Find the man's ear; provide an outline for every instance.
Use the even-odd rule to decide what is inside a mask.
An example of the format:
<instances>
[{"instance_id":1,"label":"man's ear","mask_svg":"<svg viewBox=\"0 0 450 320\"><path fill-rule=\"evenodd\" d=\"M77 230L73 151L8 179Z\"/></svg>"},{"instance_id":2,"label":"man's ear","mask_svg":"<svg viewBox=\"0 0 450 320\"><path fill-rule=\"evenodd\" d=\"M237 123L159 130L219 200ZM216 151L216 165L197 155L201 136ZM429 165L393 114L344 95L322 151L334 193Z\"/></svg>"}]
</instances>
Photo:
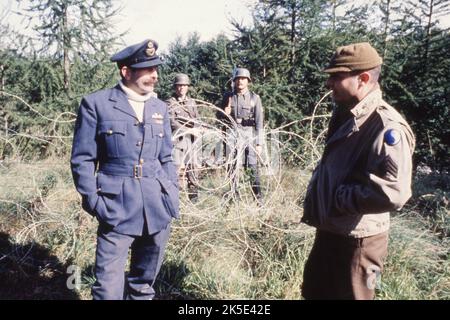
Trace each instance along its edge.
<instances>
[{"instance_id":1,"label":"man's ear","mask_svg":"<svg viewBox=\"0 0 450 320\"><path fill-rule=\"evenodd\" d=\"M359 82L360 84L364 83L365 84L369 83L371 76L368 72L363 72L359 75L358 79L359 77Z\"/></svg>"},{"instance_id":2,"label":"man's ear","mask_svg":"<svg viewBox=\"0 0 450 320\"><path fill-rule=\"evenodd\" d=\"M131 75L131 69L126 66L122 66L120 69L120 73L123 78L128 81L129 79L130 81Z\"/></svg>"}]
</instances>

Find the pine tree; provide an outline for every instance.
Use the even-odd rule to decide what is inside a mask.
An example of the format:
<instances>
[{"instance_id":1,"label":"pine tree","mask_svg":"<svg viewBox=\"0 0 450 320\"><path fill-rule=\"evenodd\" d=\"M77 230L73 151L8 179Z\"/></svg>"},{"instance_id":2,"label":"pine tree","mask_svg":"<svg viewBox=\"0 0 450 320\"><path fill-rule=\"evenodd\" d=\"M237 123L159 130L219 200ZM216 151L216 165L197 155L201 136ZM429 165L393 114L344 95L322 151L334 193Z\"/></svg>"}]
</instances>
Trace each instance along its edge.
<instances>
[{"instance_id":1,"label":"pine tree","mask_svg":"<svg viewBox=\"0 0 450 320\"><path fill-rule=\"evenodd\" d=\"M52 54L54 58L61 59L63 67L64 81L64 88L67 93L70 93L71 81L71 64L75 58L103 60L111 51L119 36L112 36L113 25L112 20L118 13L120 9L115 4L115 0L30 0L28 5L25 9L27 19L31 22L38 20L33 28L41 40L39 52L44 55Z\"/></svg>"}]
</instances>

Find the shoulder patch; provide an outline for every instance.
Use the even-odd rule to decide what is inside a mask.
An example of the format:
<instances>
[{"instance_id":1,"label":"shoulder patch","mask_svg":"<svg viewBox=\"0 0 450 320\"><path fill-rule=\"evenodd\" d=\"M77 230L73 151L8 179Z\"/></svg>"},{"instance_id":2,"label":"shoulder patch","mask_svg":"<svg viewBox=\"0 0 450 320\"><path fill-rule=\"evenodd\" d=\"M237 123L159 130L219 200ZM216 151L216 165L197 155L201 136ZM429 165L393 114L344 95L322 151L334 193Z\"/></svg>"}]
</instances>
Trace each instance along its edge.
<instances>
[{"instance_id":1,"label":"shoulder patch","mask_svg":"<svg viewBox=\"0 0 450 320\"><path fill-rule=\"evenodd\" d=\"M394 129L390 129L386 131L384 135L384 140L388 145L393 146L397 144L401 140L401 136L399 131Z\"/></svg>"}]
</instances>

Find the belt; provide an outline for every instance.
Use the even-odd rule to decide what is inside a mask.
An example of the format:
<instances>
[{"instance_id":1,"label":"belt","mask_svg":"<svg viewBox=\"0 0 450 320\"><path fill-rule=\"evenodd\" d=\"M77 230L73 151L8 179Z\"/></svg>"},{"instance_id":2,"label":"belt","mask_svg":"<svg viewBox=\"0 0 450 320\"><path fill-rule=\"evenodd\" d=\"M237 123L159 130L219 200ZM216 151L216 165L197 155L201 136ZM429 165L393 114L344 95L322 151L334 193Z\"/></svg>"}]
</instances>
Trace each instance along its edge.
<instances>
[{"instance_id":1,"label":"belt","mask_svg":"<svg viewBox=\"0 0 450 320\"><path fill-rule=\"evenodd\" d=\"M161 167L159 163L151 162L147 164L129 165L111 163L107 163L101 164L98 171L105 174L119 176L136 178L147 177L152 177L154 178L158 176L161 170Z\"/></svg>"},{"instance_id":2,"label":"belt","mask_svg":"<svg viewBox=\"0 0 450 320\"><path fill-rule=\"evenodd\" d=\"M249 118L241 119L243 118L238 118L237 117L236 122L242 126L247 127L255 126L255 122L256 123L254 119Z\"/></svg>"}]
</instances>

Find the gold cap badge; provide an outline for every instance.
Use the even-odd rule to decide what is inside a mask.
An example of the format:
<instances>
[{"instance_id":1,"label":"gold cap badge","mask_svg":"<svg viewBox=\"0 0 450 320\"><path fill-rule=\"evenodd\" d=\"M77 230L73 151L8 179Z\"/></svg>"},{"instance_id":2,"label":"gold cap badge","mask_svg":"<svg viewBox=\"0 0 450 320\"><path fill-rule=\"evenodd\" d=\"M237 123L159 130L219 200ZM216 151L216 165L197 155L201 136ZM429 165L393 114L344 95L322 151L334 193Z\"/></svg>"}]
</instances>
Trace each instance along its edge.
<instances>
[{"instance_id":1,"label":"gold cap badge","mask_svg":"<svg viewBox=\"0 0 450 320\"><path fill-rule=\"evenodd\" d=\"M148 57L152 57L155 54L156 50L152 41L149 41L147 45L147 50L146 48L145 53Z\"/></svg>"}]
</instances>

